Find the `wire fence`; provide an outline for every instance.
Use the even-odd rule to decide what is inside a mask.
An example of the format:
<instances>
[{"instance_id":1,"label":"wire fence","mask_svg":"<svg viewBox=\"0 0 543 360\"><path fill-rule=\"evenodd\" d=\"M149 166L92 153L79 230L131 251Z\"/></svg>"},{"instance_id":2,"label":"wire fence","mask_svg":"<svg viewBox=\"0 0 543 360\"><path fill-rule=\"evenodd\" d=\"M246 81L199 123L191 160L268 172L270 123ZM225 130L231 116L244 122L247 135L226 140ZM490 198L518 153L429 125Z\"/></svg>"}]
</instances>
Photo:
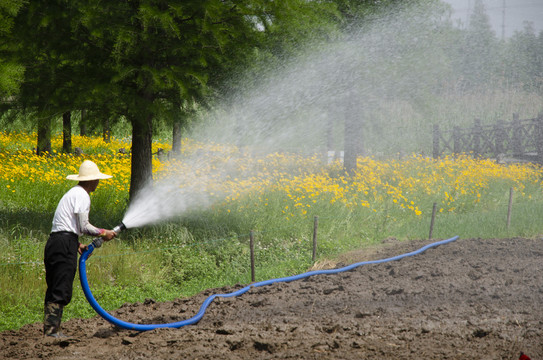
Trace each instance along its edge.
<instances>
[{"instance_id":1,"label":"wire fence","mask_svg":"<svg viewBox=\"0 0 543 360\"><path fill-rule=\"evenodd\" d=\"M153 253L162 252L170 250L194 246L201 246L203 245L217 243L234 239L245 239L249 238L249 242L251 266L252 279L254 279L255 258L254 241L255 235L264 233L267 231L260 231L252 230L248 233L224 238L211 239L206 241L202 241L190 243L144 250L132 251L113 254L93 255L96 258L105 258ZM318 239L318 234L319 216L314 216L313 221L312 241L311 246L311 257L313 263L317 260ZM39 265L43 264L43 260L38 260L34 261L12 261L0 263L0 267L31 265ZM428 239L432 241L435 224L436 210L437 203L433 203L433 207L429 224L429 232ZM513 192L513 188L510 188L508 205L507 209L506 226L508 229L511 223Z\"/></svg>"}]
</instances>

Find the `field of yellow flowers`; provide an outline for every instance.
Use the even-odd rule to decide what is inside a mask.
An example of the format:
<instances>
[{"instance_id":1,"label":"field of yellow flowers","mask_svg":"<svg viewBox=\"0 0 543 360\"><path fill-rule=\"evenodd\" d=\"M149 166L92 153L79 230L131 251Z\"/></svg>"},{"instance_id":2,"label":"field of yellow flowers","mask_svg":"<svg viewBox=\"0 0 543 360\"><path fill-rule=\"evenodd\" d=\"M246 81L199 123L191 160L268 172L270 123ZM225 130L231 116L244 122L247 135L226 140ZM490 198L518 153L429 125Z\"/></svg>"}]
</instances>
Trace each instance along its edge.
<instances>
[{"instance_id":1,"label":"field of yellow flowers","mask_svg":"<svg viewBox=\"0 0 543 360\"><path fill-rule=\"evenodd\" d=\"M247 252L247 232L255 229L258 234L257 257L261 276L276 277L302 271L311 265L309 257L311 232L314 218L319 218L319 257L326 257L394 237L404 240L426 238L434 202L438 212L434 236L444 238L456 235L468 237L533 236L539 233L542 169L532 163L498 164L493 160L475 159L466 155L436 160L417 155L391 159L359 158L356 171L345 174L340 163L327 164L319 154L310 157L287 153L259 154L227 144L203 143L184 138L181 154L175 157L153 157L153 176L158 181L182 175L185 182L205 182L204 189L214 201L210 207L163 224L133 231L108 244L94 260L99 266L93 270L97 285L106 307L114 308L126 301L140 301L151 293L157 299L166 299L174 293L190 294L211 287L247 281L247 271L244 257ZM0 324L0 330L19 326L26 322L39 321L43 285L42 253L53 213L60 197L73 183L64 179L67 175L77 173L82 159L90 159L98 164L102 172L113 175L113 179L103 180L94 195L90 220L113 227L121 219L127 205L130 176L130 161L129 150L130 140L113 138L107 143L99 137L73 136L72 145L81 149L82 155L60 153L62 139L60 133L52 139L53 153L37 157L33 152L36 133L0 133L0 303L1 318L15 318ZM80 295L75 294L74 302L80 305L68 311L68 316L91 316L92 312ZM511 188L514 194L513 220L510 227L504 224ZM172 148L165 140L153 143L153 154L160 148L168 152Z\"/></svg>"},{"instance_id":2,"label":"field of yellow flowers","mask_svg":"<svg viewBox=\"0 0 543 360\"><path fill-rule=\"evenodd\" d=\"M320 156L306 157L279 153L255 156L231 145L199 143L184 139L182 156L173 159L153 157L154 178L163 179L183 173L187 182L205 181L207 190L216 196L216 208L224 209L227 213L248 211L257 212L279 211L285 220L326 214L329 210L381 214L385 211L413 218L427 216L433 202L437 203L439 213L465 213L483 201L482 210L501 199L485 200L489 194L513 188L516 195L529 199L540 194L525 189L539 189L542 171L538 166L522 163L503 165L487 159L474 159L468 156L450 157L434 160L416 154L402 159L376 160L372 158L359 158L357 171L350 174L343 173L340 163L325 165ZM65 180L66 175L77 173L82 159L90 159L97 163L102 171L113 175L112 179L103 182L100 188L103 198L114 199L118 209L108 209L108 213L121 214L127 201L130 178L130 156L118 151L130 148L129 140L112 138L108 144L99 137L73 136L73 146L81 148L83 155L77 156L55 150L48 156L36 156L32 150L36 137L35 133L0 133L0 205L5 209L32 206L44 211L53 211L60 194L73 184ZM161 148L168 152L171 146L164 142L154 142L153 153ZM61 149L61 134L52 139L52 149ZM235 176L219 170L227 164L236 168ZM184 161L195 153L199 153L198 166L191 168L195 162Z\"/></svg>"}]
</instances>

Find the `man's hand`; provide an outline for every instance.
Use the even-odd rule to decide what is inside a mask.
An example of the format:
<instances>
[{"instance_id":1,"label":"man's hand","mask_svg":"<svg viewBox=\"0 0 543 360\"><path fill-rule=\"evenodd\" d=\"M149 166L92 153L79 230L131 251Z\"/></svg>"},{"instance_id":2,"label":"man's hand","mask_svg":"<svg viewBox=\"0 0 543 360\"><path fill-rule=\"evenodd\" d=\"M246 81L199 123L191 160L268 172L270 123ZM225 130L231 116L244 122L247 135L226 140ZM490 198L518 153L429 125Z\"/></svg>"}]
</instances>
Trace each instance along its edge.
<instances>
[{"instance_id":1,"label":"man's hand","mask_svg":"<svg viewBox=\"0 0 543 360\"><path fill-rule=\"evenodd\" d=\"M81 256L87 249L88 251L88 246L84 244L80 243L79 242L78 252Z\"/></svg>"},{"instance_id":2,"label":"man's hand","mask_svg":"<svg viewBox=\"0 0 543 360\"><path fill-rule=\"evenodd\" d=\"M117 234L112 230L104 230L104 231L101 235L101 237L105 240L103 241L108 241L114 238Z\"/></svg>"}]
</instances>

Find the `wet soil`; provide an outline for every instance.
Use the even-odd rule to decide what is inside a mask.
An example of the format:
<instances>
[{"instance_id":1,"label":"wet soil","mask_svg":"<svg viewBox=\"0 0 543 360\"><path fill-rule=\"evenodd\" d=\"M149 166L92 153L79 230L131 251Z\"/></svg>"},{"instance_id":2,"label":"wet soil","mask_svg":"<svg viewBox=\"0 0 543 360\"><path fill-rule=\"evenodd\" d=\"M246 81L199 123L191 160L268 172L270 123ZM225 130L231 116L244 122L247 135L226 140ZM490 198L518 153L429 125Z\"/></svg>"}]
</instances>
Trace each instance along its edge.
<instances>
[{"instance_id":1,"label":"wet soil","mask_svg":"<svg viewBox=\"0 0 543 360\"><path fill-rule=\"evenodd\" d=\"M60 340L42 337L42 324L29 324L18 330L0 332L0 359L301 359L518 359L521 350L533 360L543 359L543 239L508 239L462 239L430 249L421 254L386 263L361 266L349 271L333 275L316 275L306 279L254 288L239 297L214 299L199 323L177 329L165 328L142 332L119 329L98 316L90 319L73 319L63 323L63 330L70 338ZM116 318L135 323L169 323L189 318L195 315L206 297L214 293L226 293L241 288L235 287L207 290L193 297L162 303L149 300L143 303L127 304L112 313ZM416 250L430 241L398 242L392 239L381 247L348 254L337 267L360 261L386 258Z\"/></svg>"}]
</instances>

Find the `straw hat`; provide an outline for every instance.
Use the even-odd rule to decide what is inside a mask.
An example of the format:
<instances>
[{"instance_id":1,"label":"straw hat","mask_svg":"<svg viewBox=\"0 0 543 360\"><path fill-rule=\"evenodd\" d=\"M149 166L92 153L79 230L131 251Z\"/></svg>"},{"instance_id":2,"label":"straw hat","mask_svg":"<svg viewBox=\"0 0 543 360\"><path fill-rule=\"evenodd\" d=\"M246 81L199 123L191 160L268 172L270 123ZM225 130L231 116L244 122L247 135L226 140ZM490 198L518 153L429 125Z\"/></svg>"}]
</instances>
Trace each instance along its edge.
<instances>
[{"instance_id":1,"label":"straw hat","mask_svg":"<svg viewBox=\"0 0 543 360\"><path fill-rule=\"evenodd\" d=\"M85 160L81 165L79 169L79 174L69 175L67 177L68 180L82 181L86 181L102 179L107 179L113 177L110 175L104 174L100 172L96 164L89 160Z\"/></svg>"}]
</instances>

